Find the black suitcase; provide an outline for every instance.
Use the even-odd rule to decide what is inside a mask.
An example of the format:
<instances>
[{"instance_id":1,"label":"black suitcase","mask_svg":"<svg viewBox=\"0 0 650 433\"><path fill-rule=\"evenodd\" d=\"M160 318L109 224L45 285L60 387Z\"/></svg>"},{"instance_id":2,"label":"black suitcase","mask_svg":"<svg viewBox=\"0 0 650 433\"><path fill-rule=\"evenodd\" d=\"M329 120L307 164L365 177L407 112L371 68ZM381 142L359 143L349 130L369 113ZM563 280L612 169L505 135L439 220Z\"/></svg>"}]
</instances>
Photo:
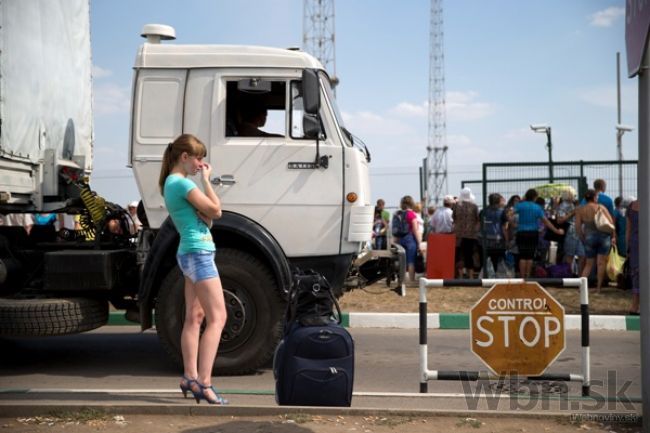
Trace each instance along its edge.
<instances>
[{"instance_id":1,"label":"black suitcase","mask_svg":"<svg viewBox=\"0 0 650 433\"><path fill-rule=\"evenodd\" d=\"M354 372L354 342L347 330L340 325L341 313L327 281L323 276L312 271L298 273L294 275L294 283L291 289L287 311L284 337L277 346L274 357L273 366L276 383L276 400L279 405L320 406L351 406ZM332 307L335 307L338 314L338 323L332 319ZM308 305L314 303L313 308Z\"/></svg>"},{"instance_id":2,"label":"black suitcase","mask_svg":"<svg viewBox=\"0 0 650 433\"><path fill-rule=\"evenodd\" d=\"M348 331L337 323L319 326L304 326L296 322L291 327L276 349L274 360L274 374L276 381L276 400L279 405L320 406L351 406L354 374L354 343Z\"/></svg>"}]
</instances>

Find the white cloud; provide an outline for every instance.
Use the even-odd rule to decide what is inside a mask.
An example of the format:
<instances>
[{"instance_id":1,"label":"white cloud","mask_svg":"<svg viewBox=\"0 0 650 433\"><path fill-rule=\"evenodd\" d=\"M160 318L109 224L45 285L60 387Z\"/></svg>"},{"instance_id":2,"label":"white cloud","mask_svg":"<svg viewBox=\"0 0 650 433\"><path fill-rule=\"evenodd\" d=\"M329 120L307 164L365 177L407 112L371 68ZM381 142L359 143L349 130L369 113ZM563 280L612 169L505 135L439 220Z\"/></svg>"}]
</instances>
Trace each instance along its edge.
<instances>
[{"instance_id":1,"label":"white cloud","mask_svg":"<svg viewBox=\"0 0 650 433\"><path fill-rule=\"evenodd\" d=\"M448 91L446 94L446 116L447 120L463 122L479 120L492 115L495 111L496 105L492 103L478 100L479 96L477 92L471 91ZM424 118L428 117L428 102L426 101L421 103L401 102L388 111L395 116L409 118Z\"/></svg>"},{"instance_id":2,"label":"white cloud","mask_svg":"<svg viewBox=\"0 0 650 433\"><path fill-rule=\"evenodd\" d=\"M93 64L92 67L92 76L97 79L107 77L112 75L112 71L107 69L105 69Z\"/></svg>"},{"instance_id":3,"label":"white cloud","mask_svg":"<svg viewBox=\"0 0 650 433\"><path fill-rule=\"evenodd\" d=\"M397 116L410 117L428 117L428 103L426 101L420 104L415 104L408 102L402 102L389 111Z\"/></svg>"},{"instance_id":4,"label":"white cloud","mask_svg":"<svg viewBox=\"0 0 650 433\"><path fill-rule=\"evenodd\" d=\"M590 25L597 27L611 27L617 19L625 15L625 7L616 7L612 6L603 10L595 12L589 16Z\"/></svg>"},{"instance_id":5,"label":"white cloud","mask_svg":"<svg viewBox=\"0 0 650 433\"><path fill-rule=\"evenodd\" d=\"M93 90L94 95L93 108L96 115L107 115L128 112L130 104L130 92L129 87L124 87L111 83L104 83L99 85L95 84Z\"/></svg>"},{"instance_id":6,"label":"white cloud","mask_svg":"<svg viewBox=\"0 0 650 433\"><path fill-rule=\"evenodd\" d=\"M449 91L446 96L447 120L464 122L478 120L491 116L496 110L496 105L492 103L477 100L478 93L471 91Z\"/></svg>"},{"instance_id":7,"label":"white cloud","mask_svg":"<svg viewBox=\"0 0 650 433\"><path fill-rule=\"evenodd\" d=\"M365 111L351 113L346 111L342 113L345 123L353 133L362 137L369 136L397 136L412 133L414 129L406 123L392 116L387 116L383 114Z\"/></svg>"}]
</instances>

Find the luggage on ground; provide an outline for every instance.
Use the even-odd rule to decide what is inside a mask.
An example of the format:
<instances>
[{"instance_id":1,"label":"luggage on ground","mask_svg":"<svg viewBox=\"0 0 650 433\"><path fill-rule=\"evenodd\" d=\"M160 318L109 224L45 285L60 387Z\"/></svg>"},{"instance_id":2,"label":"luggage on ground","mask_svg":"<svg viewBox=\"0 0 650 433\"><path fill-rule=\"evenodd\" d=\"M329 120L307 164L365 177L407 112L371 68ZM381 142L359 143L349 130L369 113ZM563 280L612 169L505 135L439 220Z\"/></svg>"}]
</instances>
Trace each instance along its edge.
<instances>
[{"instance_id":1,"label":"luggage on ground","mask_svg":"<svg viewBox=\"0 0 650 433\"><path fill-rule=\"evenodd\" d=\"M304 273L295 273L292 287L289 294L284 336L276 349L273 364L274 375L276 382L276 400L279 405L324 406L351 406L354 372L354 343L348 331L340 325L341 317L340 309L327 281L324 276L310 270ZM334 308L338 314L338 320L333 319Z\"/></svg>"}]
</instances>

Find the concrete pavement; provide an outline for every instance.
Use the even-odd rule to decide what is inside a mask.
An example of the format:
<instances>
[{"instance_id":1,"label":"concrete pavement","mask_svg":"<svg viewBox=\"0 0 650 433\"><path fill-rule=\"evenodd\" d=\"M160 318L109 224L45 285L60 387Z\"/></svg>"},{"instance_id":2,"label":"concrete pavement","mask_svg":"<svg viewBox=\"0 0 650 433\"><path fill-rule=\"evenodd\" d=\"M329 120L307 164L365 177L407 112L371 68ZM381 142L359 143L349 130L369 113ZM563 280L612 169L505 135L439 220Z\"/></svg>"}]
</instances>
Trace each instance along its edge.
<instances>
[{"instance_id":1,"label":"concrete pavement","mask_svg":"<svg viewBox=\"0 0 650 433\"><path fill-rule=\"evenodd\" d=\"M579 397L580 383L568 384L568 398L555 393L541 398L542 386L533 383L503 384L519 397L497 392L500 385L494 382L429 382L430 394L419 394L418 338L416 330L351 328L356 344L355 392L352 409L359 411L451 411L455 413L495 412L534 413L617 412L636 413L640 411L640 369L639 334L635 332L592 331L592 391L597 399ZM120 327L112 326L84 334L62 337L1 340L0 345L3 355L0 364L0 409L1 413L40 410L57 406L91 406L140 412L199 411L216 410L204 404L200 409L192 399L185 400L177 389L179 370L166 358L153 331L141 333L137 327ZM225 392L233 405L227 411L254 411L257 407L271 412L286 413L288 409L275 406L273 377L270 364L253 375L215 378L215 385ZM484 370L483 364L469 351L469 333L465 330L434 330L429 332L429 369ZM580 343L578 331L567 331L567 348L548 372L580 372Z\"/></svg>"}]
</instances>

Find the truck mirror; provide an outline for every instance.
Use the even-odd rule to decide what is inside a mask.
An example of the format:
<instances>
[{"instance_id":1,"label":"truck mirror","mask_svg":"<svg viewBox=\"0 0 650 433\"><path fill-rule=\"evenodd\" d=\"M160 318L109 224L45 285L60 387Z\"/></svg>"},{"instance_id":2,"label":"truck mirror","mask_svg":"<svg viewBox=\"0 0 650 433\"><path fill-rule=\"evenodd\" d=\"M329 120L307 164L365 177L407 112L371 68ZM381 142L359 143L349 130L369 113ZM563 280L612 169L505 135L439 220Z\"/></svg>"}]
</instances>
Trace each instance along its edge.
<instances>
[{"instance_id":1,"label":"truck mirror","mask_svg":"<svg viewBox=\"0 0 650 433\"><path fill-rule=\"evenodd\" d=\"M318 138L322 131L321 128L321 124L320 119L317 115L313 114L304 114L303 119L303 132L305 137L314 139Z\"/></svg>"},{"instance_id":2,"label":"truck mirror","mask_svg":"<svg viewBox=\"0 0 650 433\"><path fill-rule=\"evenodd\" d=\"M237 89L242 92L246 93L257 94L262 94L271 92L271 82L269 81L258 78L249 78L245 79L242 79L237 82Z\"/></svg>"},{"instance_id":3,"label":"truck mirror","mask_svg":"<svg viewBox=\"0 0 650 433\"><path fill-rule=\"evenodd\" d=\"M303 103L305 112L309 114L318 114L320 107L320 99L319 82L316 70L310 69L306 69L302 71L302 87Z\"/></svg>"}]
</instances>

